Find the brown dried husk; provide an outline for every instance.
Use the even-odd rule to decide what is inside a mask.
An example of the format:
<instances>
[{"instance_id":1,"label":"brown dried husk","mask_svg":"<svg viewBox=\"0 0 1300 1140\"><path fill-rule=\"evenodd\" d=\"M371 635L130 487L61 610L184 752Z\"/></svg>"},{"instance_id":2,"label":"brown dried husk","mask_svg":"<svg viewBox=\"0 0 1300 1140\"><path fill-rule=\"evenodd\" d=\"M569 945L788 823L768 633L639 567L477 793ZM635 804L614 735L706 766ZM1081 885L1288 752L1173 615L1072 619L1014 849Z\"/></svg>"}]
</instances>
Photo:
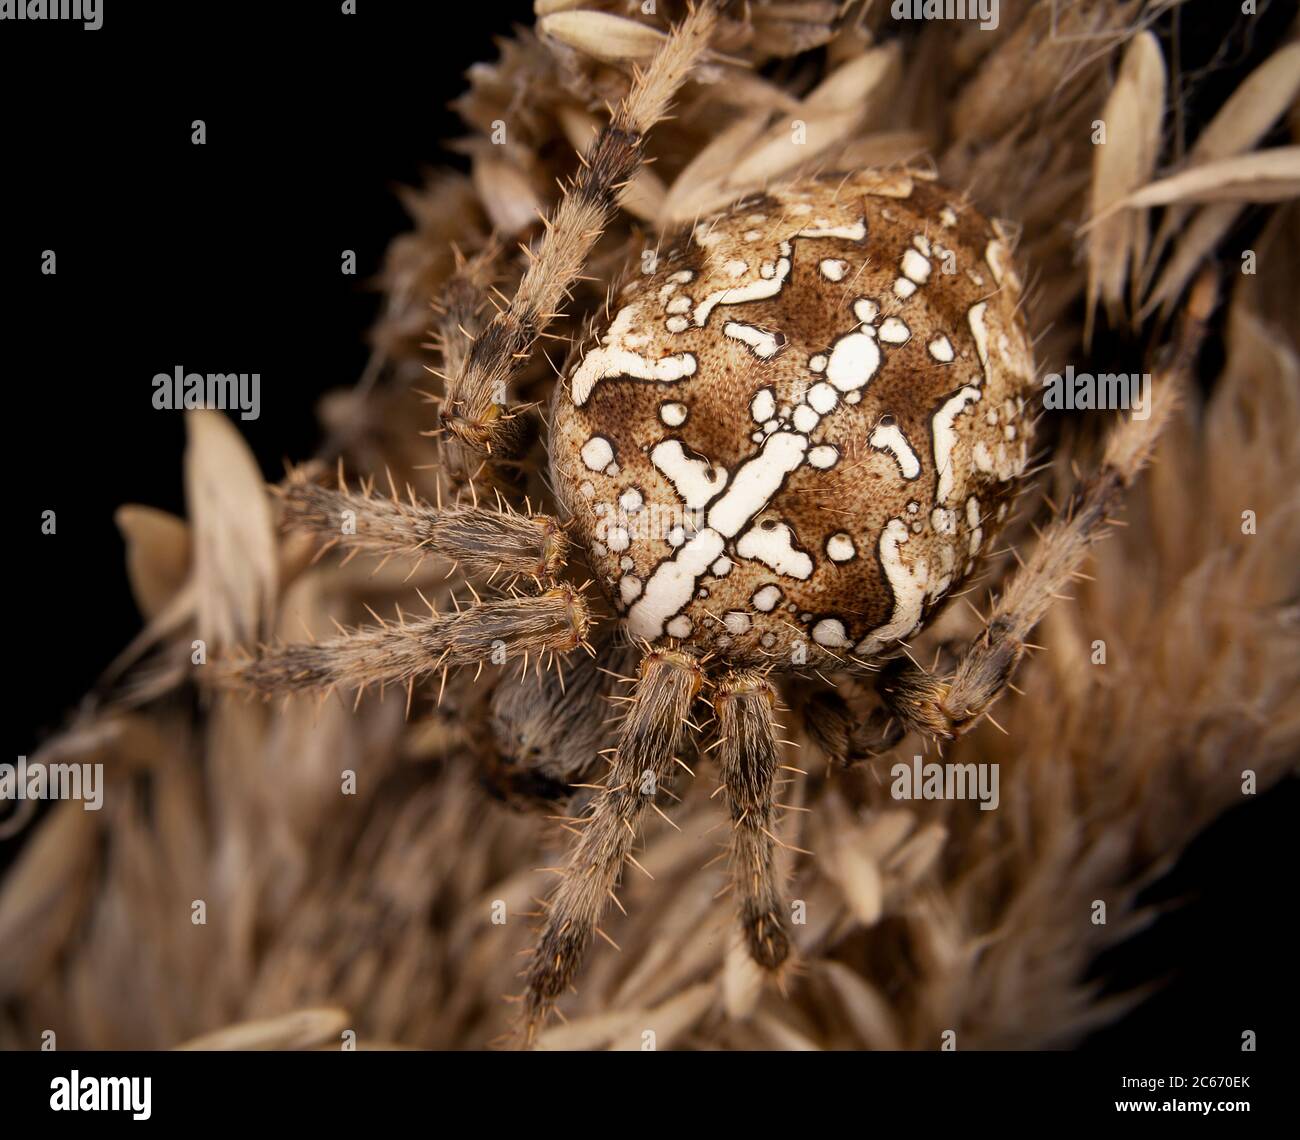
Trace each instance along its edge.
<instances>
[{"instance_id":1,"label":"brown dried husk","mask_svg":"<svg viewBox=\"0 0 1300 1140\"><path fill-rule=\"evenodd\" d=\"M1191 393L1126 506L1129 524L1100 545L1074 600L1057 604L1035 636L1041 644L994 715L946 753L946 761L999 763L1002 806L891 800L885 767L831 778L790 710L789 781L782 823L788 895L807 906L783 996L745 956L717 853L727 838L707 756L678 784L677 831L656 821L636 857L655 879L632 872L606 928L622 952L599 942L542 1047L641 1048L650 1029L659 1048L936 1048L947 1029L967 1048L1068 1046L1127 1007L1084 981L1091 961L1147 920L1135 897L1213 820L1241 801L1244 769L1266 790L1292 770L1300 741L1300 630L1294 604L1300 582L1300 323L1295 306L1300 214L1279 204L1256 245L1258 275L1224 274L1223 367L1206 395ZM486 678L453 677L437 709L438 679L418 690L408 719L405 692L268 706L223 694L183 700L192 639L253 637L267 620L288 641L409 602L414 588L446 601L445 566L310 561L311 546L274 533L274 505L251 486L209 483L239 442L198 423L187 464L193 520L126 512L131 576L150 627L119 665L120 684L33 759L104 763L109 785L102 813L64 802L43 819L0 889L0 1046L31 1049L52 1028L61 1048L337 1048L353 1032L360 1047L486 1048L508 1030L533 913L568 837L550 821L505 811L479 788ZM1200 197L1162 199L1192 224L1159 234L1162 206L1126 207L1082 231L1092 209L1233 153L1215 142L1156 171L1153 144L1173 132L1172 110L1151 105L1161 78L1158 41L1140 37L1170 1L1003 2L997 31L932 21L894 37L887 6L788 0L729 8L708 62L649 145L656 160L594 258L596 282L683 220L794 171L932 160L942 178L1018 231L1042 370L1083 361L1085 297L1112 314L1169 303L1231 222L1223 206L1251 193L1210 169L1190 179ZM489 282L508 293L522 270L514 239L536 237L527 220L575 167L573 144L600 122L657 36L622 28L617 48L585 53L606 25L583 11L627 18L627 4L538 0L556 35L517 31L494 62L475 65L461 103L474 175L442 174L406 197L415 226L389 249L373 364L361 386L324 401L325 459L438 496L425 367L459 346L425 347L434 299L456 272L486 313ZM1287 108L1270 82L1231 108L1256 141ZM580 281L558 334L572 333L605 302L602 285ZM977 619L954 606L929 637L971 635ZM1064 451L1041 479L1057 502L1073 477ZM543 400L554 373L539 359L522 397ZM777 145L794 118L808 123L806 151ZM1091 123L1104 115L1121 152L1091 145ZM1086 920L1095 899L1108 903L1106 926ZM497 120L508 123L508 145L487 145ZM1146 325L1155 360L1167 329ZM1168 245L1177 277L1156 272ZM1245 510L1259 519L1258 534L1242 534ZM206 903L206 925L190 921L195 900ZM1090 664L1097 641L1105 641L1107 665ZM206 512L205 486L227 489Z\"/></svg>"}]
</instances>

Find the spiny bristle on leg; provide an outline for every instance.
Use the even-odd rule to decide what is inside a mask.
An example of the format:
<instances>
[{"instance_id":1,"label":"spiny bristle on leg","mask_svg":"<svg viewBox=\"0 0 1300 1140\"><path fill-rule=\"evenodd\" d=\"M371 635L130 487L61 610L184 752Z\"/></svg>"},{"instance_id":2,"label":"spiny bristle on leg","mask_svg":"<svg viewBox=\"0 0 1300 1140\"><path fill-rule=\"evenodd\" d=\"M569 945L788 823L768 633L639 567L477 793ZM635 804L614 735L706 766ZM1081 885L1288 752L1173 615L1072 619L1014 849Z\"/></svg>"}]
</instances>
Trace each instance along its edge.
<instances>
[{"instance_id":1,"label":"spiny bristle on leg","mask_svg":"<svg viewBox=\"0 0 1300 1140\"><path fill-rule=\"evenodd\" d=\"M1110 432L1100 464L1076 487L1069 500L1042 532L1031 556L1018 567L995 603L983 629L951 672L937 677L913 663L902 664L895 676L880 686L890 710L906 724L937 740L953 739L974 727L1004 690L1029 647L1028 636L1079 573L1093 545L1107 533L1125 492L1143 471L1162 432L1174 412L1202 340L1215 293L1212 276L1207 276L1193 290L1171 353L1159 363L1146 416L1123 419Z\"/></svg>"},{"instance_id":2,"label":"spiny bristle on leg","mask_svg":"<svg viewBox=\"0 0 1300 1140\"><path fill-rule=\"evenodd\" d=\"M558 521L547 515L528 515L482 508L462 507L436 509L422 503L332 490L304 480L291 480L282 494L284 524L350 546L383 554L436 555L457 563L468 572L499 578L504 582L516 578L552 582L564 565L568 542Z\"/></svg>"},{"instance_id":3,"label":"spiny bristle on leg","mask_svg":"<svg viewBox=\"0 0 1300 1140\"><path fill-rule=\"evenodd\" d=\"M674 650L656 650L644 656L632 704L623 725L612 769L603 790L596 796L566 865L563 879L549 902L546 921L528 972L523 1031L526 1041L531 1044L559 997L568 989L631 851L642 816L673 773L676 753L684 739L689 711L704 681L696 659Z\"/></svg>"},{"instance_id":4,"label":"spiny bristle on leg","mask_svg":"<svg viewBox=\"0 0 1300 1140\"><path fill-rule=\"evenodd\" d=\"M742 925L752 958L765 969L777 970L790 954L790 940L784 919L774 855L777 843L774 832L773 787L777 761L777 747L773 716L776 694L770 682L759 673L747 670L730 674L720 682L713 702L718 721L719 744L718 753L732 818L731 855L732 875Z\"/></svg>"},{"instance_id":5,"label":"spiny bristle on leg","mask_svg":"<svg viewBox=\"0 0 1300 1140\"><path fill-rule=\"evenodd\" d=\"M469 350L493 308L489 293L502 251L502 245L494 238L474 256L467 259L459 258L456 272L447 280L433 305L434 317L430 331L434 343L430 346L438 350L442 359L442 371L447 375L456 375L464 365Z\"/></svg>"},{"instance_id":6,"label":"spiny bristle on leg","mask_svg":"<svg viewBox=\"0 0 1300 1140\"><path fill-rule=\"evenodd\" d=\"M221 670L223 682L268 696L295 692L405 684L436 670L491 661L503 665L530 655L570 652L584 642L591 621L587 603L575 589L563 584L536 596L507 598L475 604L463 610L369 628L326 641L268 647L248 662L232 662Z\"/></svg>"},{"instance_id":7,"label":"spiny bristle on leg","mask_svg":"<svg viewBox=\"0 0 1300 1140\"><path fill-rule=\"evenodd\" d=\"M523 363L532 357L534 347L564 303L573 282L577 280L594 245L610 221L623 190L643 161L644 135L665 115L667 107L704 51L717 18L712 3L704 3L687 14L643 73L637 73L626 97L584 155L581 168L546 223L546 231L508 307L497 313L475 340L459 370L451 374L446 387L446 405L441 416L443 426L471 450L508 459L518 450L518 422L501 406Z\"/></svg>"}]
</instances>

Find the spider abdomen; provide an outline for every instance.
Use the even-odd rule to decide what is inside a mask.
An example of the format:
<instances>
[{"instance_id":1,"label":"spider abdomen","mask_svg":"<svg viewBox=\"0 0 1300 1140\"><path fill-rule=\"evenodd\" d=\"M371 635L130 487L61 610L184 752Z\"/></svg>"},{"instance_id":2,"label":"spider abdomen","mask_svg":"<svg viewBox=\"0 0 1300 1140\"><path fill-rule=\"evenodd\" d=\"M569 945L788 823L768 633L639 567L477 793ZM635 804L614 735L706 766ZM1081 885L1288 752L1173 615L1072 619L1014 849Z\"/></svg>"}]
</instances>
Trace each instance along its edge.
<instances>
[{"instance_id":1,"label":"spider abdomen","mask_svg":"<svg viewBox=\"0 0 1300 1140\"><path fill-rule=\"evenodd\" d=\"M745 201L693 227L624 285L611 306L612 317L569 368L555 398L550 455L556 489L628 633L653 642L676 639L736 662L800 665L833 654L873 658L916 630L944 597L967 576L1002 518L1028 456L1033 363L1006 236L955 196L917 172L861 173L800 181Z\"/></svg>"}]
</instances>

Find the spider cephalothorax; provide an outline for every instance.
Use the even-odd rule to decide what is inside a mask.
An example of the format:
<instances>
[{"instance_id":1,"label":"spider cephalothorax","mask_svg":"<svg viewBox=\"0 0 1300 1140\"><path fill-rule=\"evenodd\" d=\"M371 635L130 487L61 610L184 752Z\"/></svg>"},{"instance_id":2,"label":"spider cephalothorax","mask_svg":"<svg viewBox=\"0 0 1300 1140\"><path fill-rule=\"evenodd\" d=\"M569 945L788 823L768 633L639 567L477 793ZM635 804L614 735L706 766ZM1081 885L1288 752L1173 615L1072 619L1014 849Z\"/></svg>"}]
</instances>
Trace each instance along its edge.
<instances>
[{"instance_id":1,"label":"spider cephalothorax","mask_svg":"<svg viewBox=\"0 0 1300 1140\"><path fill-rule=\"evenodd\" d=\"M746 201L691 228L618 291L611 319L556 389L551 438L553 480L630 635L653 642L672 637L736 663L788 665L849 655L870 660L916 630L935 603L964 578L1007 510L1008 495L1025 466L1030 434L1025 408L1034 373L1006 237L951 193L915 172L859 172L800 181Z\"/></svg>"},{"instance_id":2,"label":"spider cephalothorax","mask_svg":"<svg viewBox=\"0 0 1300 1140\"><path fill-rule=\"evenodd\" d=\"M781 967L792 948L775 860L776 710L788 675L807 685L804 728L840 765L886 751L909 730L941 742L971 729L1007 686L1035 625L1081 563L1168 417L1172 395L1158 386L1147 419L1122 422L1099 462L1004 585L979 636L932 673L906 654L906 643L984 555L1024 472L1030 444L1033 365L1008 234L920 171L893 169L800 178L733 205L640 260L555 386L548 439L554 514L536 514L527 503L447 507L331 491L295 477L283 491L285 522L354 548L433 555L498 592L467 607L399 620L325 642L272 648L234 669L241 683L263 693L404 684L467 665L484 688L465 695L465 708L486 709L492 773L513 800L553 802L581 789L587 801L565 824L576 836L528 969L525 1028L532 1035L573 980L633 850L641 823L698 735L719 767L731 817L732 889L751 956L768 970ZM492 474L527 461L531 434L499 399L519 380L643 157L644 138L707 47L716 12L701 4L669 36L590 147L534 249L514 295L484 324L477 306L448 295L439 310L444 327L474 336L469 351L447 360L442 420L464 471ZM874 678L874 703L853 710L834 687L849 676ZM589 641L592 613L605 614L603 599L583 596L584 561L595 573L615 618ZM625 702L626 716L608 728L610 697ZM522 673L487 667L521 662Z\"/></svg>"}]
</instances>

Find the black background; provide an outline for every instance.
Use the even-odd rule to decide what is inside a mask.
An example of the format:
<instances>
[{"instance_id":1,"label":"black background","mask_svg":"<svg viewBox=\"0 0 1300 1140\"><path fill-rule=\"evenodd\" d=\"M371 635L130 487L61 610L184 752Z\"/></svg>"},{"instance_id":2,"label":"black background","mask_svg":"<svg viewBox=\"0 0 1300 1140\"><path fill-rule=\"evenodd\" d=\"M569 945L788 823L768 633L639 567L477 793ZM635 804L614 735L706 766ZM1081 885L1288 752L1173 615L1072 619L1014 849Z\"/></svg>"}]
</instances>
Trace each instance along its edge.
<instances>
[{"instance_id":1,"label":"black background","mask_svg":"<svg viewBox=\"0 0 1300 1140\"><path fill-rule=\"evenodd\" d=\"M187 371L260 372L261 418L239 424L269 479L279 477L285 459L309 456L318 437L312 406L321 392L356 382L367 357L365 333L377 306L368 284L389 239L407 225L394 191L431 166L460 163L439 145L461 132L446 104L463 89L463 68L497 54L491 37L531 17L529 3L450 4L360 0L358 16L342 16L336 1L194 3L104 0L104 27L95 33L56 23L0 24L4 209L0 246L4 293L2 348L16 541L9 545L9 631L11 755L34 752L138 628L113 511L134 501L182 513L183 415L152 409L152 376L182 364ZM1097 976L1115 990L1159 978L1170 982L1138 1011L1088 1041L1093 1050L1201 1048L1230 1061L1243 1028L1256 1028L1265 1049L1293 991L1294 949L1287 937L1294 903L1296 780L1220 820L1150 897L1176 905L1150 930L1098 965ZM1191 124L1211 114L1242 72L1264 56L1296 4L1274 3L1254 23L1240 24L1236 0L1192 0L1177 38L1185 72L1214 71L1188 113ZM339 273L342 250L358 251L358 276ZM57 510L58 535L40 536L40 514ZM57 251L57 276L39 272L44 249ZM207 122L207 145L190 144L194 119Z\"/></svg>"}]
</instances>

